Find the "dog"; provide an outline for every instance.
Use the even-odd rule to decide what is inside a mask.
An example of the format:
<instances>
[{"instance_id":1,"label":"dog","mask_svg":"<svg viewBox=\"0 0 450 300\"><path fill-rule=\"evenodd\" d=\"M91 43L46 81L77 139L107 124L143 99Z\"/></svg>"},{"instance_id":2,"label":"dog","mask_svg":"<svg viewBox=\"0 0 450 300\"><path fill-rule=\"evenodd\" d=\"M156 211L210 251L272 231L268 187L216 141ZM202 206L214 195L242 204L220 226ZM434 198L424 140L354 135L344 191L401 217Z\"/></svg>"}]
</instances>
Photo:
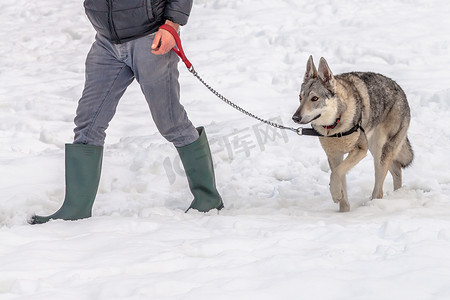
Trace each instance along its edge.
<instances>
[{"instance_id":1,"label":"dog","mask_svg":"<svg viewBox=\"0 0 450 300\"><path fill-rule=\"evenodd\" d=\"M402 185L402 168L406 168L413 162L414 154L407 133L411 118L410 110L405 93L399 85L391 79L380 74L369 72L355 72L345 73L334 76L323 56L317 70L314 64L312 55L307 62L306 70L300 93L300 106L292 117L294 122L301 124L311 123L312 128L318 133L321 145L326 153L331 171L330 180L330 190L333 201L339 204L339 210L347 213L350 209L346 185L346 173L366 156L369 149L374 159L375 183L371 198L378 199L383 197L383 184L388 171L393 176L394 190L399 189Z\"/></svg>"}]
</instances>

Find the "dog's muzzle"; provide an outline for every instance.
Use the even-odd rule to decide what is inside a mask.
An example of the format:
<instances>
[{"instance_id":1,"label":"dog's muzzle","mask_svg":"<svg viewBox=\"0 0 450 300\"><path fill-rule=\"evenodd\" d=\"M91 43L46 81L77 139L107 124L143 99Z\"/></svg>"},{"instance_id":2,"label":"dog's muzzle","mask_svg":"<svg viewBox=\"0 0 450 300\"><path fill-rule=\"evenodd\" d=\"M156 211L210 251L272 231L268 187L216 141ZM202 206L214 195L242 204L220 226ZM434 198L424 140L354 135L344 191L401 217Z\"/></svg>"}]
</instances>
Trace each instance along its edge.
<instances>
[{"instance_id":1,"label":"dog's muzzle","mask_svg":"<svg viewBox=\"0 0 450 300\"><path fill-rule=\"evenodd\" d=\"M293 121L298 124L306 124L311 122L321 117L321 114L318 115L312 119L306 122L302 120L303 118L297 114L294 114L292 118Z\"/></svg>"}]
</instances>

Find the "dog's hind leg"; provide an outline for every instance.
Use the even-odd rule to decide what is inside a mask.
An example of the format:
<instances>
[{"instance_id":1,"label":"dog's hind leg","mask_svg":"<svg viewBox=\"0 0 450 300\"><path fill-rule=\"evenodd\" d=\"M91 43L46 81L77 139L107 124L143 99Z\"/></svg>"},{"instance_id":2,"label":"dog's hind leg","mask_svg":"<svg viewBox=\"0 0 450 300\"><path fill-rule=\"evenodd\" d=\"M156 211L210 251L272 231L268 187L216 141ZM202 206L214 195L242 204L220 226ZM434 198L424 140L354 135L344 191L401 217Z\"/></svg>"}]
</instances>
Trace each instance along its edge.
<instances>
[{"instance_id":1,"label":"dog's hind leg","mask_svg":"<svg viewBox=\"0 0 450 300\"><path fill-rule=\"evenodd\" d=\"M389 143L387 136L385 132L382 128L378 128L374 130L374 131L369 142L369 149L372 154L374 159L375 179L375 183L371 198L372 199L381 199L383 196L383 186L385 178L390 167L392 163L392 147L388 147Z\"/></svg>"},{"instance_id":2,"label":"dog's hind leg","mask_svg":"<svg viewBox=\"0 0 450 300\"><path fill-rule=\"evenodd\" d=\"M401 163L397 162L399 161L393 160L389 169L389 170L393 178L394 190L401 188L402 184L402 174Z\"/></svg>"},{"instance_id":3,"label":"dog's hind leg","mask_svg":"<svg viewBox=\"0 0 450 300\"><path fill-rule=\"evenodd\" d=\"M370 144L370 149L374 157L375 175L375 184L371 199L381 199L383 196L383 186L388 170L389 170L393 177L394 185L394 190L400 188L402 183L401 168L401 163L395 159L395 158L401 149L403 143L402 142L407 130L402 128L390 137L381 129L377 130L373 137L373 139Z\"/></svg>"},{"instance_id":4,"label":"dog's hind leg","mask_svg":"<svg viewBox=\"0 0 450 300\"><path fill-rule=\"evenodd\" d=\"M395 157L389 170L393 178L394 190L401 188L402 184L402 169L410 165L413 159L414 155L409 141L406 136L400 147L398 152Z\"/></svg>"},{"instance_id":5,"label":"dog's hind leg","mask_svg":"<svg viewBox=\"0 0 450 300\"><path fill-rule=\"evenodd\" d=\"M383 198L383 186L389 167L390 163L391 165L392 157L388 162L386 159L382 160L381 159L377 157L376 159L374 156L375 174L375 184L371 199L379 199Z\"/></svg>"}]
</instances>

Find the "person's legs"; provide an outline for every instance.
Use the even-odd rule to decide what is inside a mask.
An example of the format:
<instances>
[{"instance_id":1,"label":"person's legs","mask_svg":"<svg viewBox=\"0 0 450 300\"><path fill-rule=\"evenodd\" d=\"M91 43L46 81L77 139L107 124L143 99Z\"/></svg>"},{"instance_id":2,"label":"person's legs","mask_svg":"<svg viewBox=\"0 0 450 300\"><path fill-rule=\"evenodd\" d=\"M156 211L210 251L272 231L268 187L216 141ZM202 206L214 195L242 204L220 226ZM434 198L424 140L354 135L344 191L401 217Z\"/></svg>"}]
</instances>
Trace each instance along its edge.
<instances>
[{"instance_id":1,"label":"person's legs","mask_svg":"<svg viewBox=\"0 0 450 300\"><path fill-rule=\"evenodd\" d=\"M172 51L164 55L155 55L150 52L154 34L134 41L130 46L132 55L130 64L145 96L157 127L161 134L176 147L182 161L194 199L188 209L192 208L204 212L214 209L223 209L223 202L216 188L214 172L210 149L203 127L195 128L190 121L184 108L180 103L180 89L178 79L179 75L177 65L179 60L176 54Z\"/></svg>"},{"instance_id":2,"label":"person's legs","mask_svg":"<svg viewBox=\"0 0 450 300\"><path fill-rule=\"evenodd\" d=\"M85 144L103 146L106 135L105 131L114 115L119 101L126 89L134 79L134 75L131 69L124 61L126 54L125 45L115 45L101 37L97 37L96 41L93 45L86 60L86 77L85 86L76 112L74 133L75 133L74 144Z\"/></svg>"},{"instance_id":3,"label":"person's legs","mask_svg":"<svg viewBox=\"0 0 450 300\"><path fill-rule=\"evenodd\" d=\"M118 102L128 86L134 80L134 75L130 68L121 60L121 46L114 45L101 38L97 38L86 59L86 78L85 87L79 103L75 120L76 127L74 143L66 145L65 153L66 181L66 193L62 207L52 215L46 216L35 215L29 220L29 224L39 224L47 222L52 219L75 220L90 217L93 205L99 184L103 153L103 146L105 138L105 131L115 112Z\"/></svg>"},{"instance_id":4,"label":"person's legs","mask_svg":"<svg viewBox=\"0 0 450 300\"><path fill-rule=\"evenodd\" d=\"M179 75L177 65L179 60L175 53L172 51L164 55L155 55L151 53L151 45L153 40L154 34L132 41L130 52L132 54L130 64L139 83L147 101L154 121L159 131L168 141L173 143L177 147L188 145L198 139L199 136L197 131L189 119L185 110L180 101L180 89L178 79Z\"/></svg>"}]
</instances>

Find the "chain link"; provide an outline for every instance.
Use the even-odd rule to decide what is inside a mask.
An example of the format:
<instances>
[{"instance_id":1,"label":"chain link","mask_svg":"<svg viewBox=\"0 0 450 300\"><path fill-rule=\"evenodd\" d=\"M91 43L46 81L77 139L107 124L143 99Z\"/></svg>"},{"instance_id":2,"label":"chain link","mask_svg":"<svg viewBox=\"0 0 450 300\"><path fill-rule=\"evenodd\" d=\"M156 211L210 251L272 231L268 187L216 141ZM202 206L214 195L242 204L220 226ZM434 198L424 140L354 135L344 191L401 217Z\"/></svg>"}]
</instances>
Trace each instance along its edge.
<instances>
[{"instance_id":1,"label":"chain link","mask_svg":"<svg viewBox=\"0 0 450 300\"><path fill-rule=\"evenodd\" d=\"M209 85L205 82L201 76L196 72L193 66L192 65L190 69L189 67L189 72L191 72L205 87L220 99L224 102L240 112L257 120L264 123L276 128L281 129L291 130L299 135L302 135L301 127L299 128L288 127L280 124L263 119L251 113L229 100Z\"/></svg>"}]
</instances>

